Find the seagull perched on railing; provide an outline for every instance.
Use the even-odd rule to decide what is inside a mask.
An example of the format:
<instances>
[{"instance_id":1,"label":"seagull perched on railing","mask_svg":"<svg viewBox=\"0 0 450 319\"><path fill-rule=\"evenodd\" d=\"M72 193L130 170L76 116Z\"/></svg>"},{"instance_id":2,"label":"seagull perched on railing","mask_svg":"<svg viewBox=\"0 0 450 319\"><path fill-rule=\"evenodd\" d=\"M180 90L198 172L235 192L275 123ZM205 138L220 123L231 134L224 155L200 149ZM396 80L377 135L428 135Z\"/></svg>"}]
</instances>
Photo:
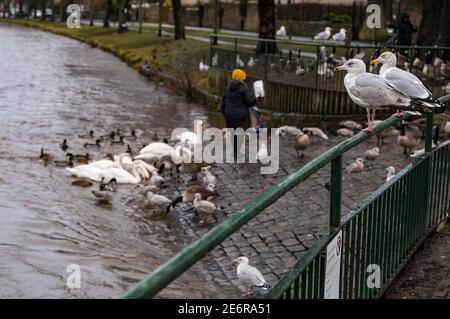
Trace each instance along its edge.
<instances>
[{"instance_id":1,"label":"seagull perched on railing","mask_svg":"<svg viewBox=\"0 0 450 319\"><path fill-rule=\"evenodd\" d=\"M286 37L287 34L286 29L284 26L281 26L279 30L276 31L276 36L281 37Z\"/></svg>"},{"instance_id":2,"label":"seagull perched on railing","mask_svg":"<svg viewBox=\"0 0 450 319\"><path fill-rule=\"evenodd\" d=\"M371 61L371 64L383 63L383 65L380 70L380 76L390 82L397 90L413 99L418 108L423 112L427 112L431 108L443 108L444 105L431 93L415 75L396 67L397 63L397 57L391 52L388 51L383 53L377 58Z\"/></svg>"},{"instance_id":3,"label":"seagull perched on railing","mask_svg":"<svg viewBox=\"0 0 450 319\"><path fill-rule=\"evenodd\" d=\"M326 40L330 38L331 34L332 27L326 27L324 31L321 32L314 36L314 40Z\"/></svg>"},{"instance_id":4,"label":"seagull perched on railing","mask_svg":"<svg viewBox=\"0 0 450 319\"><path fill-rule=\"evenodd\" d=\"M346 39L346 29L342 28L341 28L339 33L334 34L332 37L333 40L336 41L340 41L344 42Z\"/></svg>"}]
</instances>

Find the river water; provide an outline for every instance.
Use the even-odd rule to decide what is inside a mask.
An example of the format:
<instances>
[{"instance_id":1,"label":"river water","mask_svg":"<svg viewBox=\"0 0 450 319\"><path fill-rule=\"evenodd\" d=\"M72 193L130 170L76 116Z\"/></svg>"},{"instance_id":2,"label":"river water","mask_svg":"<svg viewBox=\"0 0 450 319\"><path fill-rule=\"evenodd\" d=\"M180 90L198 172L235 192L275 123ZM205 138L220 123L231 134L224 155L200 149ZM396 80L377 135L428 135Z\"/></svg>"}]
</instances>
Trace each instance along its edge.
<instances>
[{"instance_id":1,"label":"river water","mask_svg":"<svg viewBox=\"0 0 450 319\"><path fill-rule=\"evenodd\" d=\"M120 187L111 207L97 205L90 190L73 186L65 169L50 165L44 166L38 159L41 147L58 159L64 159L64 153L58 146L67 137L71 152L84 154L83 141L78 135L92 130L103 134L119 127L126 133L135 128L140 136L135 144L149 142L152 132L169 133L171 128L180 127L192 128L194 118L213 123L218 117L151 83L111 55L71 39L32 29L0 24L0 253L0 297L37 298L115 298L157 266L174 254L185 244L178 236L181 232L178 224L168 219L156 220L128 203L131 187ZM161 293L160 297L220 297L221 293L203 281L199 272L194 268ZM81 270L81 289L66 288L67 268L71 264L79 265ZM107 146L90 153L101 159L107 152L116 153L124 152L124 146Z\"/></svg>"}]
</instances>

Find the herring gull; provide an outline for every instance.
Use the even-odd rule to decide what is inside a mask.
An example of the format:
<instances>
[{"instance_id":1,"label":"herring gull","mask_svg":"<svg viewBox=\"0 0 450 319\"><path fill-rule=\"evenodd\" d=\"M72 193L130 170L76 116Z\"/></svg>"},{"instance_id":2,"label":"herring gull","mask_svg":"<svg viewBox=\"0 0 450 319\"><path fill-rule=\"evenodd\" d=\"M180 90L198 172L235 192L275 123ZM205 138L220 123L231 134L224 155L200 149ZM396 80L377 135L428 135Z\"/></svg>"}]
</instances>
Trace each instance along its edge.
<instances>
[{"instance_id":1,"label":"herring gull","mask_svg":"<svg viewBox=\"0 0 450 319\"><path fill-rule=\"evenodd\" d=\"M332 28L328 27L326 27L324 31L321 32L314 36L314 40L326 40L330 38L331 34L331 32Z\"/></svg>"},{"instance_id":2,"label":"herring gull","mask_svg":"<svg viewBox=\"0 0 450 319\"><path fill-rule=\"evenodd\" d=\"M341 66L337 66L335 70L345 70L347 73L344 79L344 84L349 95L353 102L362 107L366 108L367 111L368 127L362 131L369 132L373 131L373 122L375 118L375 111L381 109L388 107L406 107L410 105L411 99L407 96L397 90L391 85L385 79L378 75L366 72L366 64L361 60L355 59L351 59Z\"/></svg>"},{"instance_id":3,"label":"herring gull","mask_svg":"<svg viewBox=\"0 0 450 319\"><path fill-rule=\"evenodd\" d=\"M249 265L249 261L247 257L240 257L232 261L233 265L237 265L237 274L239 281L247 286L247 294L251 294L253 291L253 287L260 287L264 289L268 289L271 287L267 283L260 271L254 267Z\"/></svg>"},{"instance_id":4,"label":"herring gull","mask_svg":"<svg viewBox=\"0 0 450 319\"><path fill-rule=\"evenodd\" d=\"M336 41L340 41L344 42L346 39L346 30L343 28L341 28L339 32L339 33L334 34L332 37L333 40Z\"/></svg>"},{"instance_id":5,"label":"herring gull","mask_svg":"<svg viewBox=\"0 0 450 319\"><path fill-rule=\"evenodd\" d=\"M414 111L428 112L430 108L434 108L436 107L440 108L444 105L436 99L433 95L414 74L408 72L396 67L397 63L397 57L391 52L388 51L383 53L377 58L371 61L371 64L383 63L383 65L380 70L380 76L384 78L399 91L412 99L412 103L407 109Z\"/></svg>"}]
</instances>

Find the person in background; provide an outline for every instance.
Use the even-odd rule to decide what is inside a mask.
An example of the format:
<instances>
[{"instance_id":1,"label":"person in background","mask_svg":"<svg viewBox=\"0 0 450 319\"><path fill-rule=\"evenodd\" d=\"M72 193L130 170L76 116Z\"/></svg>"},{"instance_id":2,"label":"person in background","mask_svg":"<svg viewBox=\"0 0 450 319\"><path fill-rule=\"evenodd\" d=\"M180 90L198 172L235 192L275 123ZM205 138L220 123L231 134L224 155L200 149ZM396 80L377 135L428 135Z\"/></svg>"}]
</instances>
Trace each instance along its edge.
<instances>
[{"instance_id":1,"label":"person in background","mask_svg":"<svg viewBox=\"0 0 450 319\"><path fill-rule=\"evenodd\" d=\"M397 30L398 34L397 45L411 45L412 43L412 33L416 32L417 31L417 27L412 24L410 20L410 16L406 13L402 13L400 16L400 20L398 23Z\"/></svg>"},{"instance_id":2,"label":"person in background","mask_svg":"<svg viewBox=\"0 0 450 319\"><path fill-rule=\"evenodd\" d=\"M250 115L249 108L256 105L257 101L251 89L250 90L245 82L247 75L242 69L234 69L232 72L232 79L226 89L222 99L221 111L226 121L226 127L234 129L241 128L245 131L250 127ZM238 140L237 136L234 136L234 155L236 159L241 145L238 145Z\"/></svg>"}]
</instances>

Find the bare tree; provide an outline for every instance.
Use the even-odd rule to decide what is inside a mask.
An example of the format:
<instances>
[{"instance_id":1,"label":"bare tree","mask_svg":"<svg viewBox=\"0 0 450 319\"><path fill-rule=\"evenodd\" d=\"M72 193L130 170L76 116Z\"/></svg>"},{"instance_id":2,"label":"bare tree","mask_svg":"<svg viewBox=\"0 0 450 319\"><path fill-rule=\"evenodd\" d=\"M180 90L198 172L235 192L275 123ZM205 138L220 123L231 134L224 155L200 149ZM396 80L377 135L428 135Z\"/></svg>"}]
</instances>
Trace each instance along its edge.
<instances>
[{"instance_id":1,"label":"bare tree","mask_svg":"<svg viewBox=\"0 0 450 319\"><path fill-rule=\"evenodd\" d=\"M159 0L158 11L158 37L161 37L162 35L162 15L164 0Z\"/></svg>"},{"instance_id":2,"label":"bare tree","mask_svg":"<svg viewBox=\"0 0 450 319\"><path fill-rule=\"evenodd\" d=\"M103 22L103 27L105 28L109 28L110 25L109 24L111 18L112 8L112 0L107 0L106 3L106 8L104 17Z\"/></svg>"},{"instance_id":3,"label":"bare tree","mask_svg":"<svg viewBox=\"0 0 450 319\"><path fill-rule=\"evenodd\" d=\"M239 3L240 21L240 30L243 31L244 31L245 27L245 23L247 15L248 7L248 0L240 0Z\"/></svg>"},{"instance_id":4,"label":"bare tree","mask_svg":"<svg viewBox=\"0 0 450 319\"><path fill-rule=\"evenodd\" d=\"M181 2L181 0L172 0L175 29L175 40L184 39L185 39L185 33L183 21L183 8Z\"/></svg>"},{"instance_id":5,"label":"bare tree","mask_svg":"<svg viewBox=\"0 0 450 319\"><path fill-rule=\"evenodd\" d=\"M259 38L263 39L267 39L274 40L276 32L275 21L275 4L274 0L258 0L257 7L258 7L259 25ZM268 42L260 41L258 45L258 53L277 53L277 46L275 42Z\"/></svg>"},{"instance_id":6,"label":"bare tree","mask_svg":"<svg viewBox=\"0 0 450 319\"><path fill-rule=\"evenodd\" d=\"M46 0L41 0L41 16L40 20L45 21L46 19Z\"/></svg>"}]
</instances>

